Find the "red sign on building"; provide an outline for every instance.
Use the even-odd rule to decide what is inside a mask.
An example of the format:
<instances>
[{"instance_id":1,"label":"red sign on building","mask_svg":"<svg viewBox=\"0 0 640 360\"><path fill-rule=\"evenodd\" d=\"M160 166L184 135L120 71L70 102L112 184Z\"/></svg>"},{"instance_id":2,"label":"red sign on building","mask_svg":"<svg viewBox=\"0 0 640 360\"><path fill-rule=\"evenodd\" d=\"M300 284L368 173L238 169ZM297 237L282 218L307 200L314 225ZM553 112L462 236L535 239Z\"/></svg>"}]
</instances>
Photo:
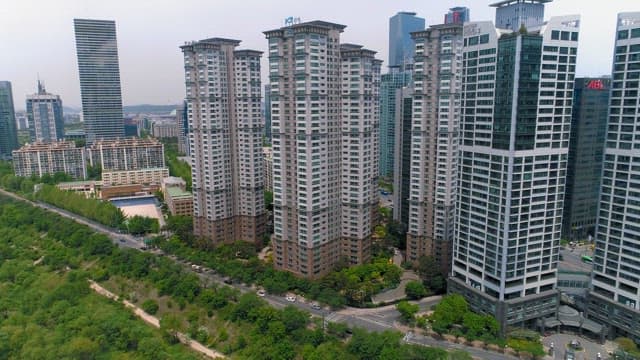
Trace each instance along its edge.
<instances>
[{"instance_id":1,"label":"red sign on building","mask_svg":"<svg viewBox=\"0 0 640 360\"><path fill-rule=\"evenodd\" d=\"M601 90L606 89L602 80L596 79L598 80L593 80L589 81L586 87L588 89L597 90Z\"/></svg>"}]
</instances>

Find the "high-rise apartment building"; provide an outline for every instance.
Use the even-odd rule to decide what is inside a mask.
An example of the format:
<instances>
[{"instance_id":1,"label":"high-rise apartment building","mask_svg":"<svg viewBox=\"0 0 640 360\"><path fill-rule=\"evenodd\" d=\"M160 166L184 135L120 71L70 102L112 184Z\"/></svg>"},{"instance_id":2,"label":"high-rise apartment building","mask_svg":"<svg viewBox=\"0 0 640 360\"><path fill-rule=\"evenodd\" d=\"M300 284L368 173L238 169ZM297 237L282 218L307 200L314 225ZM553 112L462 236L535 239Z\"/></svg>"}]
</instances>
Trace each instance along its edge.
<instances>
[{"instance_id":1,"label":"high-rise apartment building","mask_svg":"<svg viewBox=\"0 0 640 360\"><path fill-rule=\"evenodd\" d=\"M99 167L104 171L121 171L138 170L152 168L165 168L164 149L164 145L155 139L126 138L128 139L106 140L95 141L91 146L87 148L89 165L95 167Z\"/></svg>"},{"instance_id":2,"label":"high-rise apartment building","mask_svg":"<svg viewBox=\"0 0 640 360\"><path fill-rule=\"evenodd\" d=\"M0 81L0 158L8 158L12 156L12 151L18 148L18 143L16 127L15 114L11 83L8 81Z\"/></svg>"},{"instance_id":3,"label":"high-rise apartment building","mask_svg":"<svg viewBox=\"0 0 640 360\"><path fill-rule=\"evenodd\" d=\"M444 20L444 24L462 24L470 21L470 9L466 7L454 7L449 9L449 12L445 16Z\"/></svg>"},{"instance_id":4,"label":"high-rise apartment building","mask_svg":"<svg viewBox=\"0 0 640 360\"><path fill-rule=\"evenodd\" d=\"M64 123L62 101L58 95L47 93L43 83L38 80L38 93L27 96L26 105L31 141L50 142L64 139Z\"/></svg>"},{"instance_id":5,"label":"high-rise apartment building","mask_svg":"<svg viewBox=\"0 0 640 360\"><path fill-rule=\"evenodd\" d=\"M462 81L462 50L463 46L462 25L455 23L431 26L428 30L411 33L417 45L414 68L411 150L411 159L408 226L407 233L407 260L416 262L421 256L433 256L440 265L443 274L447 274L450 268L451 247L453 242L456 192L458 148L458 138L460 119L460 101Z\"/></svg>"},{"instance_id":6,"label":"high-rise apartment building","mask_svg":"<svg viewBox=\"0 0 640 360\"><path fill-rule=\"evenodd\" d=\"M537 319L554 316L559 300L556 280L572 109L573 89L579 30L579 16L562 16L552 18L541 27L528 29L527 33L497 30L491 22L472 22L464 25L463 75L461 104L460 143L458 178L458 195L452 267L448 291L464 294L473 310L494 314L504 331L510 326L534 326Z\"/></svg>"},{"instance_id":7,"label":"high-rise apartment building","mask_svg":"<svg viewBox=\"0 0 640 360\"><path fill-rule=\"evenodd\" d=\"M265 127L265 136L266 140L270 145L272 140L271 121L270 88L271 88L270 84L266 84L264 88L264 105Z\"/></svg>"},{"instance_id":8,"label":"high-rise apartment building","mask_svg":"<svg viewBox=\"0 0 640 360\"><path fill-rule=\"evenodd\" d=\"M196 235L206 238L214 245L241 240L261 244L265 227L264 187L262 146L263 126L261 107L260 59L263 52L251 50L235 50L241 41L221 38L210 38L180 46L184 55L187 113L189 124L190 147L192 171L192 189L194 200L194 231Z\"/></svg>"},{"instance_id":9,"label":"high-rise apartment building","mask_svg":"<svg viewBox=\"0 0 640 360\"><path fill-rule=\"evenodd\" d=\"M265 32L269 46L273 151L274 221L273 245L275 266L304 277L317 278L328 273L342 257L351 263L361 263L370 258L370 239L378 201L377 182L379 111L378 113L380 61L374 58L374 52L356 45L340 44L340 35L346 26L322 21L312 21Z\"/></svg>"},{"instance_id":10,"label":"high-rise apartment building","mask_svg":"<svg viewBox=\"0 0 640 360\"><path fill-rule=\"evenodd\" d=\"M76 180L81 180L86 178L86 162L84 149L80 147L76 147L74 142L53 140L55 141L29 143L23 146L19 149L13 151L13 164L15 176L28 177L34 176L41 177L46 174L52 175L56 173L63 173L67 174Z\"/></svg>"},{"instance_id":11,"label":"high-rise apartment building","mask_svg":"<svg viewBox=\"0 0 640 360\"><path fill-rule=\"evenodd\" d=\"M640 69L640 12L631 12L618 14L617 22L607 135L605 144L598 217L595 239L594 268L592 280L592 287L588 296L588 317L608 326L608 334L611 339L621 336L632 338L636 342L640 342L640 251L640 168L640 113L638 109Z\"/></svg>"},{"instance_id":12,"label":"high-rise apartment building","mask_svg":"<svg viewBox=\"0 0 640 360\"><path fill-rule=\"evenodd\" d=\"M538 26L544 22L544 4L554 0L503 0L489 5L496 8L496 12L495 27L502 29L507 29L517 31L523 26L527 28Z\"/></svg>"},{"instance_id":13,"label":"high-rise apartment building","mask_svg":"<svg viewBox=\"0 0 640 360\"><path fill-rule=\"evenodd\" d=\"M398 89L408 86L413 74L409 71L399 71L391 67L390 72L381 76L380 95L380 147L379 156L380 160L379 173L381 177L393 179L394 170L396 143L396 130L399 120L396 116L397 96Z\"/></svg>"},{"instance_id":14,"label":"high-rise apartment building","mask_svg":"<svg viewBox=\"0 0 640 360\"><path fill-rule=\"evenodd\" d=\"M120 78L115 21L82 19L74 19L74 24L82 103L82 111L87 144L91 144L97 140L104 139L124 138L124 127L121 92Z\"/></svg>"},{"instance_id":15,"label":"high-rise apartment building","mask_svg":"<svg viewBox=\"0 0 640 360\"><path fill-rule=\"evenodd\" d=\"M573 240L585 240L594 234L597 216L604 147L607 125L607 117L609 102L610 78L577 78L575 81L572 119L563 215L563 227L562 234L563 238Z\"/></svg>"},{"instance_id":16,"label":"high-rise apartment building","mask_svg":"<svg viewBox=\"0 0 640 360\"><path fill-rule=\"evenodd\" d=\"M389 19L389 58L388 67L399 67L402 71L406 68L408 64L412 64L414 54L415 44L409 33L416 31L420 31L425 29L425 19L416 16L415 12L399 12Z\"/></svg>"}]
</instances>

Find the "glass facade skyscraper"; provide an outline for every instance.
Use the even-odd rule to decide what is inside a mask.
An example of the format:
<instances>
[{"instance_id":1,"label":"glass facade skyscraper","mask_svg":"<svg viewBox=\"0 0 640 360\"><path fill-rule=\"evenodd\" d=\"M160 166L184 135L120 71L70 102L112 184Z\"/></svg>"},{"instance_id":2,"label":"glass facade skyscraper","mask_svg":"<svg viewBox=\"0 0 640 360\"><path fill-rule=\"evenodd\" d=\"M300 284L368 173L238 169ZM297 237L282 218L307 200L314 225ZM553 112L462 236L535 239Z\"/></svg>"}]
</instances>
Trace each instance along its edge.
<instances>
[{"instance_id":1,"label":"glass facade skyscraper","mask_svg":"<svg viewBox=\"0 0 640 360\"><path fill-rule=\"evenodd\" d=\"M74 19L74 24L81 93L83 118L87 144L91 144L100 139L112 139L124 137L124 125L116 34L115 21L82 19Z\"/></svg>"},{"instance_id":2,"label":"glass facade skyscraper","mask_svg":"<svg viewBox=\"0 0 640 360\"><path fill-rule=\"evenodd\" d=\"M388 67L399 67L404 68L404 64L413 63L413 58L415 50L415 44L409 33L416 31L424 30L425 26L425 19L416 16L415 12L399 12L389 19L389 58Z\"/></svg>"},{"instance_id":3,"label":"glass facade skyscraper","mask_svg":"<svg viewBox=\"0 0 640 360\"><path fill-rule=\"evenodd\" d=\"M62 101L58 95L47 93L42 83L38 80L38 93L27 96L26 107L31 141L37 141L50 142L64 139L64 123Z\"/></svg>"},{"instance_id":4,"label":"glass facade skyscraper","mask_svg":"<svg viewBox=\"0 0 640 360\"><path fill-rule=\"evenodd\" d=\"M609 338L628 337L640 343L640 114L638 110L640 69L640 12L618 14L611 90L607 132L604 151L604 162L601 182L598 221L596 228L594 262L592 284L587 303L588 309L587 316L608 326Z\"/></svg>"},{"instance_id":5,"label":"glass facade skyscraper","mask_svg":"<svg viewBox=\"0 0 640 360\"><path fill-rule=\"evenodd\" d=\"M497 28L518 31L523 24L527 28L538 26L544 22L544 4L553 0L503 0L489 5L496 8L496 12L495 25Z\"/></svg>"},{"instance_id":6,"label":"glass facade skyscraper","mask_svg":"<svg viewBox=\"0 0 640 360\"><path fill-rule=\"evenodd\" d=\"M606 78L579 78L575 79L572 121L563 217L563 238L573 240L584 240L589 236L593 236L596 222L600 183L602 169L604 145L607 125L607 114L609 101L610 79Z\"/></svg>"},{"instance_id":7,"label":"glass facade skyscraper","mask_svg":"<svg viewBox=\"0 0 640 360\"><path fill-rule=\"evenodd\" d=\"M390 73L381 75L380 96L380 164L379 173L381 177L392 178L394 173L394 167L396 147L396 128L399 122L396 116L397 99L397 90L409 85L412 76L411 72L405 71L406 72L394 71L392 70Z\"/></svg>"},{"instance_id":8,"label":"glass facade skyscraper","mask_svg":"<svg viewBox=\"0 0 640 360\"><path fill-rule=\"evenodd\" d=\"M0 81L0 158L8 158L12 156L12 151L18 148L18 143L16 127L15 114L11 83L8 81Z\"/></svg>"}]
</instances>

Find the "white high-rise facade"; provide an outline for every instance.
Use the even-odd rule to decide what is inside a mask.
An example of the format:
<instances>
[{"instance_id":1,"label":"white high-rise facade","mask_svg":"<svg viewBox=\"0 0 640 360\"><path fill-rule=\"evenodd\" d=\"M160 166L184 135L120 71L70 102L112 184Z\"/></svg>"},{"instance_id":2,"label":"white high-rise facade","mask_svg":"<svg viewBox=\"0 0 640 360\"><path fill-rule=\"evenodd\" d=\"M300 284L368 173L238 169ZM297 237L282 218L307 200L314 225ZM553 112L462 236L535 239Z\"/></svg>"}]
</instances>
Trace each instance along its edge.
<instances>
[{"instance_id":1,"label":"white high-rise facade","mask_svg":"<svg viewBox=\"0 0 640 360\"><path fill-rule=\"evenodd\" d=\"M189 133L192 174L192 189L194 200L194 231L196 235L208 239L213 246L240 240L260 244L264 235L265 215L262 141L263 123L261 109L260 51L250 50L235 50L241 41L221 38L212 38L186 44L180 47L184 54L187 114L189 125Z\"/></svg>"},{"instance_id":2,"label":"white high-rise facade","mask_svg":"<svg viewBox=\"0 0 640 360\"><path fill-rule=\"evenodd\" d=\"M452 270L449 282L449 291L464 294L473 309L495 315L503 331L510 326L536 326L537 319L554 316L558 305L556 279L572 108L573 86L578 42L579 16L552 17L540 27L528 29L527 33L497 30L491 22L473 22L463 25L463 59L462 108L460 130L460 156L458 174L458 201Z\"/></svg>"},{"instance_id":3,"label":"white high-rise facade","mask_svg":"<svg viewBox=\"0 0 640 360\"><path fill-rule=\"evenodd\" d=\"M609 115L600 195L598 219L595 238L594 268L591 288L588 299L588 317L607 325L609 338L624 336L640 343L640 110L638 106L640 95L640 12L618 14L615 46L614 50Z\"/></svg>"},{"instance_id":4,"label":"white high-rise facade","mask_svg":"<svg viewBox=\"0 0 640 360\"><path fill-rule=\"evenodd\" d=\"M450 267L451 246L453 241L457 174L458 142L460 119L460 96L462 84L462 53L463 45L461 24L434 25L424 31L412 33L416 46L414 72L411 141L411 171L409 197L409 211L407 235L407 260L415 262L422 256L433 256L440 265L443 274L448 274Z\"/></svg>"},{"instance_id":5,"label":"white high-rise facade","mask_svg":"<svg viewBox=\"0 0 640 360\"><path fill-rule=\"evenodd\" d=\"M380 62L373 57L374 52L355 45L340 45L340 34L346 26L322 21L313 21L264 32L269 42L271 114L273 158L274 224L273 246L275 266L304 277L316 278L328 273L342 258L351 263L361 263L369 259L371 235L378 201L377 191L378 137L379 120L378 101Z\"/></svg>"}]
</instances>

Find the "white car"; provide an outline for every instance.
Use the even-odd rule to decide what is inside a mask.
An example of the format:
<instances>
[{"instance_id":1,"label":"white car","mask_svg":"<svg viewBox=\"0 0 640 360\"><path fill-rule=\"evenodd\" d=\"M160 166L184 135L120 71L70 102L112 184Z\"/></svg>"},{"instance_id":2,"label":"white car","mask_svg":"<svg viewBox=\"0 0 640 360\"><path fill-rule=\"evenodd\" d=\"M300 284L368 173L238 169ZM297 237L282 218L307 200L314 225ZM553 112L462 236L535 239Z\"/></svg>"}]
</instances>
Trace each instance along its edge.
<instances>
[{"instance_id":1,"label":"white car","mask_svg":"<svg viewBox=\"0 0 640 360\"><path fill-rule=\"evenodd\" d=\"M266 294L265 290L261 289L260 289L255 293L260 297L264 297Z\"/></svg>"},{"instance_id":2,"label":"white car","mask_svg":"<svg viewBox=\"0 0 640 360\"><path fill-rule=\"evenodd\" d=\"M311 308L317 310L321 309L321 306L318 304L320 303L314 302L311 304Z\"/></svg>"},{"instance_id":3,"label":"white car","mask_svg":"<svg viewBox=\"0 0 640 360\"><path fill-rule=\"evenodd\" d=\"M294 295L288 295L284 298L288 301L291 302L295 302L296 300L296 296Z\"/></svg>"}]
</instances>

